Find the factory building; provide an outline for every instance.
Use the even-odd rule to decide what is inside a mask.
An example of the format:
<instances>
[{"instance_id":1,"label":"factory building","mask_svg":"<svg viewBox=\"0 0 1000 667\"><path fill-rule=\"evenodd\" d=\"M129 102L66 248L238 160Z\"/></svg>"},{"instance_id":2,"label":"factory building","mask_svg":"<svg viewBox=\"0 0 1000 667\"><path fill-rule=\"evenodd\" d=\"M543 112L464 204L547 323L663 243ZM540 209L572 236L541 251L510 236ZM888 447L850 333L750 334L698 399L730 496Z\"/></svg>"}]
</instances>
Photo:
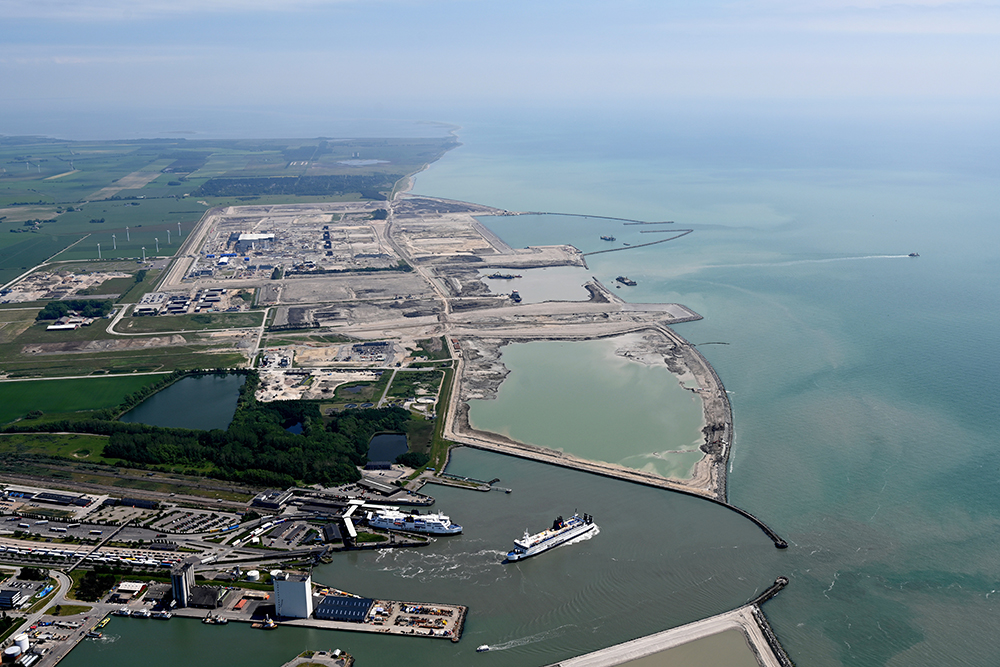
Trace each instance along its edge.
<instances>
[{"instance_id":1,"label":"factory building","mask_svg":"<svg viewBox=\"0 0 1000 667\"><path fill-rule=\"evenodd\" d=\"M253 234L243 233L238 236L235 245L235 249L236 253L243 254L257 249L266 250L270 249L275 237L274 233L268 234Z\"/></svg>"},{"instance_id":2,"label":"factory building","mask_svg":"<svg viewBox=\"0 0 1000 667\"><path fill-rule=\"evenodd\" d=\"M313 604L311 574L306 573L284 572L273 577L276 615L280 618L310 618L313 611Z\"/></svg>"},{"instance_id":3,"label":"factory building","mask_svg":"<svg viewBox=\"0 0 1000 667\"><path fill-rule=\"evenodd\" d=\"M178 607L186 607L190 605L191 590L194 585L195 579L194 568L201 561L196 557L190 557L177 564L171 571L171 585L173 598Z\"/></svg>"},{"instance_id":4,"label":"factory building","mask_svg":"<svg viewBox=\"0 0 1000 667\"><path fill-rule=\"evenodd\" d=\"M315 615L316 619L353 622L363 622L367 616L374 603L374 599L337 596L330 595L324 597L317 607Z\"/></svg>"}]
</instances>

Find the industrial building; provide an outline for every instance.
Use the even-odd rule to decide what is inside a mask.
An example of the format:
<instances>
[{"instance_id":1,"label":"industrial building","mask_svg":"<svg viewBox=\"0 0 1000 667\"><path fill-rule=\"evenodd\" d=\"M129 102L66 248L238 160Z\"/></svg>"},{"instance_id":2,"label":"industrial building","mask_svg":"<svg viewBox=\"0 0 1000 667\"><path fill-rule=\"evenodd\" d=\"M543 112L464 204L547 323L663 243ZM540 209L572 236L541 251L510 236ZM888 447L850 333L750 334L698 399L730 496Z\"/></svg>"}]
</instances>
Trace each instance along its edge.
<instances>
[{"instance_id":1,"label":"industrial building","mask_svg":"<svg viewBox=\"0 0 1000 667\"><path fill-rule=\"evenodd\" d=\"M241 233L237 238L234 248L236 253L243 254L258 249L265 250L269 250L275 238L274 233L260 234L255 234Z\"/></svg>"},{"instance_id":2,"label":"industrial building","mask_svg":"<svg viewBox=\"0 0 1000 667\"><path fill-rule=\"evenodd\" d=\"M312 616L313 604L311 575L307 573L284 572L273 577L276 615L280 618L308 618Z\"/></svg>"},{"instance_id":3,"label":"industrial building","mask_svg":"<svg viewBox=\"0 0 1000 667\"><path fill-rule=\"evenodd\" d=\"M286 505L288 501L292 496L291 490L275 490L273 489L262 492L255 497L252 502L253 506L274 510L279 510Z\"/></svg>"},{"instance_id":4,"label":"industrial building","mask_svg":"<svg viewBox=\"0 0 1000 667\"><path fill-rule=\"evenodd\" d=\"M200 563L200 559L192 556L187 558L177 565L171 571L171 587L173 598L177 606L181 607L185 607L189 606L191 594L195 579L194 569L196 565Z\"/></svg>"},{"instance_id":5,"label":"industrial building","mask_svg":"<svg viewBox=\"0 0 1000 667\"><path fill-rule=\"evenodd\" d=\"M24 593L19 590L2 590L0 593L0 609L14 609L21 603L24 598Z\"/></svg>"},{"instance_id":6,"label":"industrial building","mask_svg":"<svg viewBox=\"0 0 1000 667\"><path fill-rule=\"evenodd\" d=\"M328 595L323 598L316 608L315 615L317 619L338 621L357 622L363 622L374 603L374 599Z\"/></svg>"}]
</instances>

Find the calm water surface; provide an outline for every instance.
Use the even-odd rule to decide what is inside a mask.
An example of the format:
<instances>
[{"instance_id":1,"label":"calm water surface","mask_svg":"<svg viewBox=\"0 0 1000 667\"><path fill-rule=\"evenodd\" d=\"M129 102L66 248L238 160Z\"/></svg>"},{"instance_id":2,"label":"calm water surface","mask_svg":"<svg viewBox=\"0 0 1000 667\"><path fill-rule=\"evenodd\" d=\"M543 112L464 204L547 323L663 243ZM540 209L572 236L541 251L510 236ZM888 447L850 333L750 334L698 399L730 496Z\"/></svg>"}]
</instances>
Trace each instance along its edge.
<instances>
[{"instance_id":1,"label":"calm water surface","mask_svg":"<svg viewBox=\"0 0 1000 667\"><path fill-rule=\"evenodd\" d=\"M151 396L121 417L121 421L143 423L161 427L187 428L207 430L228 428L235 412L240 387L245 383L246 375L238 374L216 375L212 374L186 377Z\"/></svg>"}]
</instances>

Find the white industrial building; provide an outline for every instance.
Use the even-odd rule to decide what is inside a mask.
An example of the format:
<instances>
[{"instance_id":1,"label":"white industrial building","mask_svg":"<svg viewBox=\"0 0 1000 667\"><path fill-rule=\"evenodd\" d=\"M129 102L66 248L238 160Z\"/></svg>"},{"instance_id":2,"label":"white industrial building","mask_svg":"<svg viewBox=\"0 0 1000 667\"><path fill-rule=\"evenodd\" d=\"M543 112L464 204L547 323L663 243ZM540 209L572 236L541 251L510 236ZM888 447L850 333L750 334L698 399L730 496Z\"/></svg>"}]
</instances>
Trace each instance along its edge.
<instances>
[{"instance_id":1,"label":"white industrial building","mask_svg":"<svg viewBox=\"0 0 1000 667\"><path fill-rule=\"evenodd\" d=\"M310 618L313 611L313 604L311 575L307 573L283 572L272 578L274 587L276 615L280 618Z\"/></svg>"},{"instance_id":2,"label":"white industrial building","mask_svg":"<svg viewBox=\"0 0 1000 667\"><path fill-rule=\"evenodd\" d=\"M275 237L274 233L259 234L241 233L238 238L235 245L235 251L242 254L257 249L268 250L273 242Z\"/></svg>"}]
</instances>

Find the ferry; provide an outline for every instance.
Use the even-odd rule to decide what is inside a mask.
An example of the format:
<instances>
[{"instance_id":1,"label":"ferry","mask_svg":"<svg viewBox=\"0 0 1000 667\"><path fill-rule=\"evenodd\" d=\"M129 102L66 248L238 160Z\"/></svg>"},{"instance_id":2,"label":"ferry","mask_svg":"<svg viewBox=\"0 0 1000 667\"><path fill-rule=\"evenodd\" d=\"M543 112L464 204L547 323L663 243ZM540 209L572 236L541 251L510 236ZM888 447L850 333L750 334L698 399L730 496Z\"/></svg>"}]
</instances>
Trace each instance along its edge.
<instances>
[{"instance_id":1,"label":"ferry","mask_svg":"<svg viewBox=\"0 0 1000 667\"><path fill-rule=\"evenodd\" d=\"M558 546L573 539L587 534L596 529L597 525L593 523L593 517L587 514L575 514L565 521L561 515L554 520L551 528L530 536L527 529L523 538L514 541L516 547L507 553L505 562L513 562L533 556Z\"/></svg>"},{"instance_id":2,"label":"ferry","mask_svg":"<svg viewBox=\"0 0 1000 667\"><path fill-rule=\"evenodd\" d=\"M110 620L110 616L105 618L101 621L95 626L95 629L101 629L107 625Z\"/></svg>"},{"instance_id":3,"label":"ferry","mask_svg":"<svg viewBox=\"0 0 1000 667\"><path fill-rule=\"evenodd\" d=\"M448 516L441 514L432 514L406 513L393 509L378 509L368 514L368 522L370 526L384 529L433 534L443 534L447 535L461 533L464 528L450 520Z\"/></svg>"},{"instance_id":4,"label":"ferry","mask_svg":"<svg viewBox=\"0 0 1000 667\"><path fill-rule=\"evenodd\" d=\"M93 631L89 631L86 635L87 638L91 638L96 639L102 638L103 634L101 632Z\"/></svg>"}]
</instances>

